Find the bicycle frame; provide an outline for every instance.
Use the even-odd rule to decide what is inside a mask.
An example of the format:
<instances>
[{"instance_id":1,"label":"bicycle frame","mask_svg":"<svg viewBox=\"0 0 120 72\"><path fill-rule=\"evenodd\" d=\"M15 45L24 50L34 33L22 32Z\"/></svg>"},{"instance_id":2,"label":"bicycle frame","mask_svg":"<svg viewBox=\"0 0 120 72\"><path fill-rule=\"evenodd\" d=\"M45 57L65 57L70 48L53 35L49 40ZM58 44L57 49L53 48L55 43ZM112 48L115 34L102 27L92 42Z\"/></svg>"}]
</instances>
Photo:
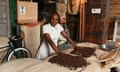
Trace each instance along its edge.
<instances>
[{"instance_id":1,"label":"bicycle frame","mask_svg":"<svg viewBox=\"0 0 120 72\"><path fill-rule=\"evenodd\" d=\"M7 48L8 48L6 53L1 62L2 64L4 62L11 51L15 49L11 41L9 41L7 46L1 47L0 48L0 49Z\"/></svg>"},{"instance_id":2,"label":"bicycle frame","mask_svg":"<svg viewBox=\"0 0 120 72\"><path fill-rule=\"evenodd\" d=\"M4 55L4 56L1 61L1 63L3 63L9 61L13 59L24 58L30 57L31 59L32 55L32 54L29 49L23 47L22 44L22 37L18 36L9 36L8 39L9 39L8 44L7 46L1 47L0 48L0 49L7 48L7 50L5 51L7 51Z\"/></svg>"},{"instance_id":3,"label":"bicycle frame","mask_svg":"<svg viewBox=\"0 0 120 72\"><path fill-rule=\"evenodd\" d=\"M6 53L1 62L2 63L6 60L8 56L11 51L15 51L13 50L16 49L13 43L11 38L9 38L8 45L9 46L0 47L0 49L7 48L8 48ZM14 52L15 57L17 58L21 58L22 56L21 57L20 53L16 52Z\"/></svg>"}]
</instances>

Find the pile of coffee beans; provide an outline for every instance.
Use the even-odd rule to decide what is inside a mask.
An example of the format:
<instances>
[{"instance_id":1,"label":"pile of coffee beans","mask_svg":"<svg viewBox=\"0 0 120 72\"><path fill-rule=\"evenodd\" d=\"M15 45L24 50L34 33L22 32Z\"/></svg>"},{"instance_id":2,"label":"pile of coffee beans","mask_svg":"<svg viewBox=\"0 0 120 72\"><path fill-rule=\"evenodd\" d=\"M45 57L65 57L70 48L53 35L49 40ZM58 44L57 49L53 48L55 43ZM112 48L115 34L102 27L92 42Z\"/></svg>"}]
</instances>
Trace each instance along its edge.
<instances>
[{"instance_id":1,"label":"pile of coffee beans","mask_svg":"<svg viewBox=\"0 0 120 72\"><path fill-rule=\"evenodd\" d=\"M62 53L60 53L58 54L50 59L49 58L49 62L58 64L62 66L71 68L75 68L75 69L79 67L87 66L88 63L86 61L82 56L73 56L68 54Z\"/></svg>"},{"instance_id":2,"label":"pile of coffee beans","mask_svg":"<svg viewBox=\"0 0 120 72\"><path fill-rule=\"evenodd\" d=\"M71 53L77 55L79 55L85 57L90 57L91 55L95 55L95 50L97 49L93 48L85 47L80 47L78 48L74 48L74 50L69 53Z\"/></svg>"}]
</instances>

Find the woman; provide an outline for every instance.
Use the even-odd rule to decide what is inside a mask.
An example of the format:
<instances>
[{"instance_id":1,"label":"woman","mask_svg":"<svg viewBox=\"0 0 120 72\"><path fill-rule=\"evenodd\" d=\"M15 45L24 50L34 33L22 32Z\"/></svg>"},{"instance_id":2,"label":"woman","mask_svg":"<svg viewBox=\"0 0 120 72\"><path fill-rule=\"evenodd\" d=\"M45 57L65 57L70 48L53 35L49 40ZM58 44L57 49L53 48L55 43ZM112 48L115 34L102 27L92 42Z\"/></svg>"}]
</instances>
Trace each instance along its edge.
<instances>
[{"instance_id":1,"label":"woman","mask_svg":"<svg viewBox=\"0 0 120 72\"><path fill-rule=\"evenodd\" d=\"M56 53L54 52L59 53L60 53L60 51L58 47L57 48L57 43L59 42L57 42L61 34L64 36L62 37L64 37L74 46L72 47L77 47L75 43L74 44L74 40L73 42L72 40L65 32L63 28L59 23L60 21L60 17L58 13L52 13L49 20L51 21L49 23L44 25L43 28L43 39L44 39L40 46L39 50L37 54L37 58L39 59L43 59L47 57L51 54Z\"/></svg>"}]
</instances>

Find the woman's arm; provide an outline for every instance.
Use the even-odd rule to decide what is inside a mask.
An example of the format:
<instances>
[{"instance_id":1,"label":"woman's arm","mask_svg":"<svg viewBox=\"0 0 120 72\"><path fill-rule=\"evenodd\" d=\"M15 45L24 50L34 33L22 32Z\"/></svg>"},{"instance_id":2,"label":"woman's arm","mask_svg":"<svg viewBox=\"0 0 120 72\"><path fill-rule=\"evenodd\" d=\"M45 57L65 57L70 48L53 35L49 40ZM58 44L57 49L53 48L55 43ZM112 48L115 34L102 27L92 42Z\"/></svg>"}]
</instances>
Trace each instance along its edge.
<instances>
[{"instance_id":1,"label":"woman's arm","mask_svg":"<svg viewBox=\"0 0 120 72\"><path fill-rule=\"evenodd\" d=\"M76 48L77 47L74 41L67 35L65 31L62 31L61 34L71 43L74 48Z\"/></svg>"},{"instance_id":2,"label":"woman's arm","mask_svg":"<svg viewBox=\"0 0 120 72\"><path fill-rule=\"evenodd\" d=\"M59 47L58 49L57 47L53 41L52 40L49 34L45 33L44 35L45 39L51 46L55 51L56 53L60 53Z\"/></svg>"}]
</instances>

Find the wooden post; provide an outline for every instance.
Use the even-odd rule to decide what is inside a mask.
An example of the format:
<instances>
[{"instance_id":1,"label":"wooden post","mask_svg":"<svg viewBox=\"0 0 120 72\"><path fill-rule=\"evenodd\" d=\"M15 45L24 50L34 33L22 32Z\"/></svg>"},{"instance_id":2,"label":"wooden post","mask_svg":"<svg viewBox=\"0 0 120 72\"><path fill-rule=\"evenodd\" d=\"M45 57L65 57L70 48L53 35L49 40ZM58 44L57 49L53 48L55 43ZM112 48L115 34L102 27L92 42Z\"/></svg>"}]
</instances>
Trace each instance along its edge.
<instances>
[{"instance_id":1,"label":"wooden post","mask_svg":"<svg viewBox=\"0 0 120 72\"><path fill-rule=\"evenodd\" d=\"M80 27L79 32L79 41L83 40L84 38L84 30L85 18L85 3L88 1L86 0L80 0L80 25L79 29Z\"/></svg>"}]
</instances>

